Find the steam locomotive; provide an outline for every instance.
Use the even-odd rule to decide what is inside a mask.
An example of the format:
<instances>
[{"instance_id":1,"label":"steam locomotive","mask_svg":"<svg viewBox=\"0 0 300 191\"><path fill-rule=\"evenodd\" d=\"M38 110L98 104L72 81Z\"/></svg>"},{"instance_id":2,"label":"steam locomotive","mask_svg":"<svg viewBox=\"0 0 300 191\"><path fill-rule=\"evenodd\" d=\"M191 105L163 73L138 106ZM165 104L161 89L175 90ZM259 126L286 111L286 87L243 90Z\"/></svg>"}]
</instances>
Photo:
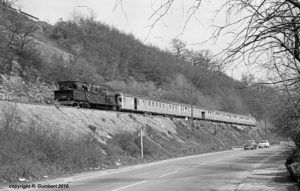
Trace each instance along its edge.
<instances>
[{"instance_id":1,"label":"steam locomotive","mask_svg":"<svg viewBox=\"0 0 300 191\"><path fill-rule=\"evenodd\" d=\"M187 117L201 120L205 120L250 126L256 126L256 121L254 117L226 112L209 110L197 106L164 100L155 99L142 96L119 92L116 92L104 86L97 86L75 81L62 81L57 83L60 89L54 92L54 99L62 105L75 106L87 108L95 108L112 110L136 112L139 113L146 113L179 117Z\"/></svg>"}]
</instances>

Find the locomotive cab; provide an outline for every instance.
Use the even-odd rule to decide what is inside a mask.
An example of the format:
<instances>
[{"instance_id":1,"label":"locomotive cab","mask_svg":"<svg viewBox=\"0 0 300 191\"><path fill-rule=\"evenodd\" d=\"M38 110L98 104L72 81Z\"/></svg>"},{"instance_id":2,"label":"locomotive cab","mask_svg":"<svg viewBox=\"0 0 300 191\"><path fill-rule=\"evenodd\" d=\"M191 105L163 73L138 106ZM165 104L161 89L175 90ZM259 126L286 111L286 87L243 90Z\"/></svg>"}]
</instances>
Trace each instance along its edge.
<instances>
[{"instance_id":1,"label":"locomotive cab","mask_svg":"<svg viewBox=\"0 0 300 191\"><path fill-rule=\"evenodd\" d=\"M54 99L64 105L76 105L79 100L81 101L81 102L86 100L86 92L88 91L88 87L86 84L78 82L72 81L64 81L60 82L57 82L58 86L58 90L54 91Z\"/></svg>"}]
</instances>

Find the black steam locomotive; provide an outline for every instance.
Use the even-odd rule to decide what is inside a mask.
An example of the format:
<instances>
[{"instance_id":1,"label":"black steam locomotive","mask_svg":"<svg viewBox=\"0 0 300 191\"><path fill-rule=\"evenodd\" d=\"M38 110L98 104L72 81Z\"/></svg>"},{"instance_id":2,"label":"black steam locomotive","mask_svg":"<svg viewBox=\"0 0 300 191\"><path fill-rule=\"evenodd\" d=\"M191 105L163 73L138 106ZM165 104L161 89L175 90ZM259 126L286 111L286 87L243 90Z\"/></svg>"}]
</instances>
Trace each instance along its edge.
<instances>
[{"instance_id":1,"label":"black steam locomotive","mask_svg":"<svg viewBox=\"0 0 300 191\"><path fill-rule=\"evenodd\" d=\"M83 107L84 108L90 108L109 109L116 110L116 105L117 107L115 93L107 87L105 86L101 86L91 85L84 83L76 81L62 81L57 83L59 87L59 90L54 91L54 99L63 105Z\"/></svg>"}]
</instances>

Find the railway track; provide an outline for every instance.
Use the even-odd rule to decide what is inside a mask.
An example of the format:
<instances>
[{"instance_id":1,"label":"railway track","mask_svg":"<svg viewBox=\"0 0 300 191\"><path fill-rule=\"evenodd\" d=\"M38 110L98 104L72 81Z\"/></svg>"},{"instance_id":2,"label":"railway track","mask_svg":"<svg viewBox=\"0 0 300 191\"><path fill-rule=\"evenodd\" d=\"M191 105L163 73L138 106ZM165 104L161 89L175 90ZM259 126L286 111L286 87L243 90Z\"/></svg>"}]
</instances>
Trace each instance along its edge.
<instances>
[{"instance_id":1,"label":"railway track","mask_svg":"<svg viewBox=\"0 0 300 191\"><path fill-rule=\"evenodd\" d=\"M17 104L23 104L27 105L40 106L55 107L59 110L61 108L76 108L85 111L95 110L96 111L100 109L95 109L87 108L76 107L61 105L58 102L57 104L53 103L30 103L17 100L0 99L0 102L4 103ZM101 109L103 111L112 113L116 113L133 114L147 116L153 116L163 118L169 117L172 121L174 119L172 118L180 119L184 119L189 120L185 117L180 116L162 115L147 113L140 113L125 111L118 111ZM218 124L229 124L236 125L245 126L245 125L230 123L223 122L210 120L196 119L193 120L198 121L203 121L210 122Z\"/></svg>"}]
</instances>

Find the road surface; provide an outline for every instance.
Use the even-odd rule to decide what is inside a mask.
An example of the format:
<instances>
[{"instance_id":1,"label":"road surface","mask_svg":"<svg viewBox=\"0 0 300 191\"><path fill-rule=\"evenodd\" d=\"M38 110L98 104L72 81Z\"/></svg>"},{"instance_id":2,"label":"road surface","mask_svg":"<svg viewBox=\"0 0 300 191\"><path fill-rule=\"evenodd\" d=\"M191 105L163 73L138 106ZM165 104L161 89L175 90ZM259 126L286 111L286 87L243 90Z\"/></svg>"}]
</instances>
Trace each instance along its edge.
<instances>
[{"instance_id":1,"label":"road surface","mask_svg":"<svg viewBox=\"0 0 300 191\"><path fill-rule=\"evenodd\" d=\"M35 183L35 187L44 186L44 188L36 189L25 189L23 190L48 191L141 191L187 191L230 190L234 191L239 190L297 190L294 184L288 178L283 165L288 152L282 147L278 146L274 146L268 149L262 149L250 151L236 150L222 152L212 153L173 159L146 164L105 171L81 174L73 177L63 178L41 183ZM69 188L55 188L59 186L66 186ZM46 188L50 186L53 188Z\"/></svg>"}]
</instances>

